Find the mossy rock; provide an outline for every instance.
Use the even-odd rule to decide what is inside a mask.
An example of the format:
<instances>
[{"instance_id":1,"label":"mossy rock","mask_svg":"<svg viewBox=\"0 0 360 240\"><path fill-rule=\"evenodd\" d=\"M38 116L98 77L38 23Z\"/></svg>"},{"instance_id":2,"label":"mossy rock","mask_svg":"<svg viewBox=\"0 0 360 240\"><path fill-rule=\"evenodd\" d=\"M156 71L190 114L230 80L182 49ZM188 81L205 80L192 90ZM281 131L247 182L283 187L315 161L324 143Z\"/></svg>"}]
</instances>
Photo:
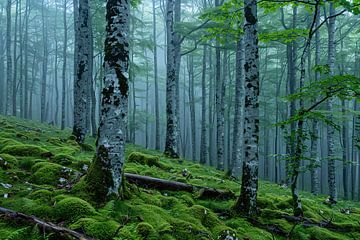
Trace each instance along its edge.
<instances>
[{"instance_id":1,"label":"mossy rock","mask_svg":"<svg viewBox=\"0 0 360 240\"><path fill-rule=\"evenodd\" d=\"M57 219L63 221L72 222L76 221L81 218L87 217L88 216L92 216L96 214L95 210L89 203L82 199L75 197L65 197L56 204L54 209L56 214Z\"/></svg>"},{"instance_id":2,"label":"mossy rock","mask_svg":"<svg viewBox=\"0 0 360 240\"><path fill-rule=\"evenodd\" d=\"M234 239L238 239L237 232L233 229L227 226L221 224L216 226L213 228L214 236L215 234L215 239L224 240Z\"/></svg>"},{"instance_id":3,"label":"mossy rock","mask_svg":"<svg viewBox=\"0 0 360 240\"><path fill-rule=\"evenodd\" d=\"M20 144L18 145L9 145L3 148L1 152L15 156L40 157L48 157L52 154L50 152L36 145L24 144Z\"/></svg>"},{"instance_id":4,"label":"mossy rock","mask_svg":"<svg viewBox=\"0 0 360 240\"><path fill-rule=\"evenodd\" d=\"M32 168L32 170L34 173L32 176L31 181L37 184L50 184L52 185L63 184L65 180L69 180L70 179L74 176L74 172L72 169L64 167L58 164L46 162L40 162L35 164Z\"/></svg>"},{"instance_id":5,"label":"mossy rock","mask_svg":"<svg viewBox=\"0 0 360 240\"><path fill-rule=\"evenodd\" d=\"M191 214L197 219L199 219L203 226L204 226L210 229L218 225L221 225L221 221L217 218L216 214L215 214L208 209L202 206L198 205L194 205L188 210L190 214Z\"/></svg>"},{"instance_id":6,"label":"mossy rock","mask_svg":"<svg viewBox=\"0 0 360 240\"><path fill-rule=\"evenodd\" d=\"M132 162L140 164L149 166L150 167L155 166L161 169L165 170L169 170L170 168L170 167L160 162L160 158L157 156L155 156L138 152L132 152L129 156L128 158L128 162Z\"/></svg>"},{"instance_id":7,"label":"mossy rock","mask_svg":"<svg viewBox=\"0 0 360 240\"><path fill-rule=\"evenodd\" d=\"M63 146L64 144L64 142L59 138L53 137L51 137L47 139L46 142L50 143L56 146Z\"/></svg>"},{"instance_id":8,"label":"mossy rock","mask_svg":"<svg viewBox=\"0 0 360 240\"><path fill-rule=\"evenodd\" d=\"M200 225L194 224L187 221L185 221L178 219L174 219L169 222L173 226L173 230L172 235L175 239L180 240L205 240L212 239L212 235L207 229Z\"/></svg>"},{"instance_id":9,"label":"mossy rock","mask_svg":"<svg viewBox=\"0 0 360 240\"><path fill-rule=\"evenodd\" d=\"M76 161L77 160L73 157L69 155L65 154L58 154L54 156L51 160L53 162L58 164L67 166L72 164L72 163Z\"/></svg>"},{"instance_id":10,"label":"mossy rock","mask_svg":"<svg viewBox=\"0 0 360 240\"><path fill-rule=\"evenodd\" d=\"M7 146L14 145L20 145L21 143L17 141L10 138L0 138L0 150Z\"/></svg>"},{"instance_id":11,"label":"mossy rock","mask_svg":"<svg viewBox=\"0 0 360 240\"><path fill-rule=\"evenodd\" d=\"M151 240L149 239L158 239L158 235L154 228L151 224L144 222L142 222L137 225L136 230L137 234L141 237L141 239Z\"/></svg>"},{"instance_id":12,"label":"mossy rock","mask_svg":"<svg viewBox=\"0 0 360 240\"><path fill-rule=\"evenodd\" d=\"M344 234L343 234L332 232L324 228L318 227L312 227L307 229L307 233L310 234L310 239L313 240L340 240L349 239L344 236Z\"/></svg>"},{"instance_id":13,"label":"mossy rock","mask_svg":"<svg viewBox=\"0 0 360 240\"><path fill-rule=\"evenodd\" d=\"M192 197L186 194L184 194L179 197L182 203L183 203L189 207L193 206L195 203Z\"/></svg>"},{"instance_id":14,"label":"mossy rock","mask_svg":"<svg viewBox=\"0 0 360 240\"><path fill-rule=\"evenodd\" d=\"M12 168L17 165L18 161L14 156L7 154L0 154L0 168L4 170L7 170Z\"/></svg>"},{"instance_id":15,"label":"mossy rock","mask_svg":"<svg viewBox=\"0 0 360 240\"><path fill-rule=\"evenodd\" d=\"M43 189L32 192L32 193L29 194L29 198L35 200L43 202L50 202L52 197L53 197L54 193L51 191Z\"/></svg>"},{"instance_id":16,"label":"mossy rock","mask_svg":"<svg viewBox=\"0 0 360 240\"><path fill-rule=\"evenodd\" d=\"M51 219L53 216L53 208L50 206L40 201L32 199L27 198L23 197L25 198L16 199L12 204L11 208L29 215L33 215L37 217L47 219Z\"/></svg>"},{"instance_id":17,"label":"mossy rock","mask_svg":"<svg viewBox=\"0 0 360 240\"><path fill-rule=\"evenodd\" d=\"M82 218L70 226L71 229L83 232L87 235L95 239L100 240L106 240L113 239L117 230L118 230L120 224L112 220L107 220L105 221L100 219L88 218Z\"/></svg>"}]
</instances>

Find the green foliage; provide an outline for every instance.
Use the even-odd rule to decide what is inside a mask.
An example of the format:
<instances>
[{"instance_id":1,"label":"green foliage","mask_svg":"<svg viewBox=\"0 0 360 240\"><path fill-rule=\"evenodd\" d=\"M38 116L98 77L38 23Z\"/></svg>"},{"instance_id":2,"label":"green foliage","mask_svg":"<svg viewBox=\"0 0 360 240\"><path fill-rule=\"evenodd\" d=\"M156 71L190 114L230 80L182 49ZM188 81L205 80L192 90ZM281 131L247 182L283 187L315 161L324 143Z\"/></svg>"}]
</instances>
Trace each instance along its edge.
<instances>
[{"instance_id":1,"label":"green foliage","mask_svg":"<svg viewBox=\"0 0 360 240\"><path fill-rule=\"evenodd\" d=\"M75 222L74 224L70 225L70 228L77 231L83 232L89 236L91 236L96 239L101 240L106 240L111 239L116 236L115 234L118 229L120 225L115 221L111 220L106 220L99 218L100 219L94 218L82 218Z\"/></svg>"},{"instance_id":2,"label":"green foliage","mask_svg":"<svg viewBox=\"0 0 360 240\"><path fill-rule=\"evenodd\" d=\"M156 232L154 228L151 224L144 222L137 224L136 230L137 234L143 239L158 239L157 233Z\"/></svg>"},{"instance_id":3,"label":"green foliage","mask_svg":"<svg viewBox=\"0 0 360 240\"><path fill-rule=\"evenodd\" d=\"M150 167L155 166L161 169L165 169L163 170L169 169L169 166L167 166L164 164L160 162L160 160L158 156L153 156L151 155L138 152L134 152L130 154L128 158L128 162L132 162L140 164L149 166Z\"/></svg>"},{"instance_id":4,"label":"green foliage","mask_svg":"<svg viewBox=\"0 0 360 240\"><path fill-rule=\"evenodd\" d=\"M18 145L8 145L4 147L1 151L3 153L9 154L15 156L25 156L30 157L28 156L37 157L41 157L45 156L50 153L46 150L36 145L24 144L20 144Z\"/></svg>"},{"instance_id":5,"label":"green foliage","mask_svg":"<svg viewBox=\"0 0 360 240\"><path fill-rule=\"evenodd\" d=\"M58 164L47 162L40 162L35 164L32 168L33 173L32 178L31 178L34 183L41 184L48 184L55 185L62 184L67 180L68 180L72 177L74 172L72 169L64 167Z\"/></svg>"}]
</instances>

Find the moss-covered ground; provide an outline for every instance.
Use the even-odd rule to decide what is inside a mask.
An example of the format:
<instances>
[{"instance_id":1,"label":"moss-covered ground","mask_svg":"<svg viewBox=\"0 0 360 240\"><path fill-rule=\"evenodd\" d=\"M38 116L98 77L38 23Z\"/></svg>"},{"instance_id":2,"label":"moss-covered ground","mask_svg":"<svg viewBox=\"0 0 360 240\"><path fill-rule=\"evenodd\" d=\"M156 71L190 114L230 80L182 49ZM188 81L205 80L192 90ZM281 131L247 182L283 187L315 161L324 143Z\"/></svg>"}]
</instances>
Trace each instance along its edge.
<instances>
[{"instance_id":1,"label":"moss-covered ground","mask_svg":"<svg viewBox=\"0 0 360 240\"><path fill-rule=\"evenodd\" d=\"M80 146L72 139L70 131L63 131L51 126L9 117L0 116L0 206L35 216L86 234L95 239L226 239L261 239L284 239L288 238L266 231L264 226L274 226L289 234L289 239L317 239L321 240L336 239L360 239L360 204L349 201L341 201L333 207L324 204L326 196L313 197L310 193L301 192L306 217L318 222L331 219L333 223L344 227L344 231L332 231L318 227L305 227L301 224L290 223L281 217L284 214L292 214L289 189L265 182L260 182L259 195L259 214L256 220L262 227L258 228L243 217L225 214L234 204L235 200L197 200L198 193L174 192L167 191L161 192L151 189L144 189L131 185L127 185L128 194L126 200L113 200L102 206L98 206L92 202L88 196L81 191L83 182L82 177L88 169L94 154L94 139L89 138L84 146ZM125 172L184 182L196 185L230 190L239 195L239 182L229 179L223 172L185 160L180 161L166 158L159 152L144 149L138 146L128 145L126 149L126 155L131 158L126 163ZM35 227L22 222L14 222L0 215L0 239L60 239L56 236L43 234Z\"/></svg>"}]
</instances>

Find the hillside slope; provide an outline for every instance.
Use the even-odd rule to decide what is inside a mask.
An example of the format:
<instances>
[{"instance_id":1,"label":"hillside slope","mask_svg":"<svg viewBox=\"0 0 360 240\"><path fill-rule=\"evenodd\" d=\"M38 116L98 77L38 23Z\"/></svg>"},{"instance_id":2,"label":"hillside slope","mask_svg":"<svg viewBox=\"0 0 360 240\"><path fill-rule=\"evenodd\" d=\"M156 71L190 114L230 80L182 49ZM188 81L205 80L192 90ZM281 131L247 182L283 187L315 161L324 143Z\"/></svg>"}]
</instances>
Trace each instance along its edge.
<instances>
[{"instance_id":1,"label":"hillside slope","mask_svg":"<svg viewBox=\"0 0 360 240\"><path fill-rule=\"evenodd\" d=\"M340 201L336 207L331 208L324 203L325 196L315 197L307 193L302 193L305 215L308 220L304 223L293 223L291 218L283 217L292 214L289 189L265 182L260 182L259 197L259 205L260 209L258 218L248 220L228 213L235 200L200 200L197 193L165 191L160 192L152 189L143 189L128 183L125 199L110 201L104 206L97 206L81 191L82 185L81 177L86 171L94 154L93 139L89 139L87 143L80 147L73 139L69 131L62 131L51 126L13 118L0 116L0 206L22 212L81 232L95 239L219 239L317 239L321 240L336 239L360 239L360 204L348 201ZM239 195L239 183L227 178L223 172L185 160L181 162L163 157L161 153L136 146L128 145L126 149L126 155L142 153L145 161L131 162L127 161L125 171L131 173L221 189L228 189ZM0 239L60 239L54 235L43 235L36 226L32 226L24 222L9 220L6 216L0 215ZM326 227L314 226L320 222ZM327 226L325 221L331 221Z\"/></svg>"}]
</instances>

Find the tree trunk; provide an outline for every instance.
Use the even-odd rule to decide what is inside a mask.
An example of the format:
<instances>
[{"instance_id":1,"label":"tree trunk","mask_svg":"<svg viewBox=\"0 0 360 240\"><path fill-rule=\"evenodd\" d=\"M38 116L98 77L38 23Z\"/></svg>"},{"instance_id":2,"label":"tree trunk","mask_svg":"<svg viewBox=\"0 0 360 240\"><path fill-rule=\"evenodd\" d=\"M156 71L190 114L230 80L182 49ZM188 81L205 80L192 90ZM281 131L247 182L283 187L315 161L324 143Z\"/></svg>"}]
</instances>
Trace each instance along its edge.
<instances>
[{"instance_id":1,"label":"tree trunk","mask_svg":"<svg viewBox=\"0 0 360 240\"><path fill-rule=\"evenodd\" d=\"M207 115L206 114L206 96L207 98L206 84L207 56L207 48L204 44L203 50L202 69L201 89L202 95L202 100L201 121L201 133L200 154L200 162L201 164L205 164L207 163L208 155L207 132L206 119Z\"/></svg>"},{"instance_id":2,"label":"tree trunk","mask_svg":"<svg viewBox=\"0 0 360 240\"><path fill-rule=\"evenodd\" d=\"M245 19L244 28L245 60L245 108L244 143L245 152L244 157L241 190L240 196L237 201L236 206L238 210L249 216L257 214L257 201L258 179L259 151L259 99L259 51L258 44L257 21L257 4L256 0L244 0L244 11Z\"/></svg>"},{"instance_id":3,"label":"tree trunk","mask_svg":"<svg viewBox=\"0 0 360 240\"><path fill-rule=\"evenodd\" d=\"M209 164L210 166L214 166L213 149L213 144L214 126L214 122L213 115L214 117L213 109L214 99L213 80L213 73L212 54L211 47L209 50L209 68L212 70L210 75L209 82L209 111L208 115L209 133L209 144L208 148L209 154Z\"/></svg>"},{"instance_id":4,"label":"tree trunk","mask_svg":"<svg viewBox=\"0 0 360 240\"><path fill-rule=\"evenodd\" d=\"M92 195L97 202L103 202L113 195L119 196L122 184L123 169L125 158L126 127L127 123L128 103L129 86L128 81L129 53L129 36L130 5L127 0L109 0L106 5L107 13L106 17L107 21L105 45L104 72L103 91L101 111L101 117L96 145L96 156L85 178L87 189Z\"/></svg>"},{"instance_id":5,"label":"tree trunk","mask_svg":"<svg viewBox=\"0 0 360 240\"><path fill-rule=\"evenodd\" d=\"M192 147L191 145L192 153L192 160L195 161L196 159L196 132L195 113L195 102L194 83L194 62L193 55L189 53L188 58L188 66L189 86L189 97L190 115L191 135L191 139Z\"/></svg>"},{"instance_id":6,"label":"tree trunk","mask_svg":"<svg viewBox=\"0 0 360 240\"><path fill-rule=\"evenodd\" d=\"M320 183L319 178L319 167L321 166L320 159L318 155L319 127L318 121L315 118L312 122L311 141L311 145L310 150L311 158L313 162L311 169L310 168L311 174L311 193L315 195L319 195L319 187ZM320 31L315 32L315 66L318 66L320 63ZM318 11L315 26L318 27L320 23L320 9L318 9ZM320 73L316 71L315 76L315 81L319 81L320 79Z\"/></svg>"},{"instance_id":7,"label":"tree trunk","mask_svg":"<svg viewBox=\"0 0 360 240\"><path fill-rule=\"evenodd\" d=\"M88 97L89 87L87 86L89 83L89 53L90 55L89 40L90 36L89 21L90 14L89 9L89 0L79 0L78 19L78 24L74 25L77 26L76 31L78 31L78 42L76 42L77 53L76 62L77 67L76 68L77 71L75 76L74 85L74 118L73 135L75 136L78 143L84 143L85 137L87 130L87 119Z\"/></svg>"},{"instance_id":8,"label":"tree trunk","mask_svg":"<svg viewBox=\"0 0 360 240\"><path fill-rule=\"evenodd\" d=\"M67 57L67 43L68 39L67 34L67 11L66 13L67 7L67 0L63 0L63 22L64 32L63 51L62 55L63 57L62 76L62 93L61 112L61 129L63 130L65 129L66 119L66 85L67 85L66 81L66 77Z\"/></svg>"},{"instance_id":9,"label":"tree trunk","mask_svg":"<svg viewBox=\"0 0 360 240\"><path fill-rule=\"evenodd\" d=\"M25 20L25 24L24 43L25 65L24 66L24 103L23 116L24 118L28 118L28 103L29 83L28 66L29 58L28 60L29 55L28 51L29 47L29 38L28 33L29 27L30 7L30 0L26 0ZM56 68L55 72L58 69Z\"/></svg>"},{"instance_id":10,"label":"tree trunk","mask_svg":"<svg viewBox=\"0 0 360 240\"><path fill-rule=\"evenodd\" d=\"M160 123L159 102L159 93L158 78L157 49L157 38L156 24L157 24L156 20L156 16L155 7L156 0L152 0L153 8L153 38L154 44L153 48L154 60L154 80L155 94L154 92L155 98L155 148L156 150L160 150Z\"/></svg>"},{"instance_id":11,"label":"tree trunk","mask_svg":"<svg viewBox=\"0 0 360 240\"><path fill-rule=\"evenodd\" d=\"M47 79L48 59L48 54L49 56L48 49L48 42L47 23L47 19L45 15L45 11L47 10L45 6L45 0L43 0L42 3L42 21L43 45L43 60L42 71L41 92L41 122L45 122L46 120L46 101L47 93L46 95L47 89Z\"/></svg>"},{"instance_id":12,"label":"tree trunk","mask_svg":"<svg viewBox=\"0 0 360 240\"><path fill-rule=\"evenodd\" d=\"M243 37L240 37L237 43L236 58L236 74L235 91L234 122L233 135L232 160L233 164L232 171L232 176L239 179L241 172L241 162L243 157L244 145L243 139L244 135L244 90L244 60L245 56L244 47L244 41Z\"/></svg>"},{"instance_id":13,"label":"tree trunk","mask_svg":"<svg viewBox=\"0 0 360 240\"><path fill-rule=\"evenodd\" d=\"M12 115L15 116L16 116L17 112L17 96L16 98L17 92L17 66L18 60L17 51L17 47L18 39L17 41L18 27L18 18L20 10L19 9L19 2L20 1L16 0L16 10L15 14L14 33L14 40L13 45L14 43L13 52L13 58L14 64L13 69L12 92Z\"/></svg>"},{"instance_id":14,"label":"tree trunk","mask_svg":"<svg viewBox=\"0 0 360 240\"><path fill-rule=\"evenodd\" d=\"M10 115L10 105L11 99L12 73L12 66L11 47L11 10L12 0L8 0L7 2L6 11L7 22L6 35L6 45L7 65L7 85L5 110L6 114Z\"/></svg>"},{"instance_id":15,"label":"tree trunk","mask_svg":"<svg viewBox=\"0 0 360 240\"><path fill-rule=\"evenodd\" d=\"M178 129L178 116L177 105L176 101L178 100L176 96L177 89L176 76L175 56L174 23L174 0L167 0L166 12L167 44L167 65L166 88L166 103L167 123L166 138L164 155L174 158L179 158L178 145L179 134Z\"/></svg>"},{"instance_id":16,"label":"tree trunk","mask_svg":"<svg viewBox=\"0 0 360 240\"><path fill-rule=\"evenodd\" d=\"M333 126L329 125L327 127L327 135L328 157L328 173L329 195L329 200L332 204L337 202L337 195L335 167L335 152L334 133L335 131ZM328 63L331 77L335 74L335 53L336 49L335 36L335 22L336 18L334 17L329 19L328 26ZM329 113L328 120L331 121L333 120L332 112L333 108L333 101L334 101L331 97L327 102L327 110ZM335 11L333 3L329 3L329 12L330 16L334 15Z\"/></svg>"}]
</instances>

